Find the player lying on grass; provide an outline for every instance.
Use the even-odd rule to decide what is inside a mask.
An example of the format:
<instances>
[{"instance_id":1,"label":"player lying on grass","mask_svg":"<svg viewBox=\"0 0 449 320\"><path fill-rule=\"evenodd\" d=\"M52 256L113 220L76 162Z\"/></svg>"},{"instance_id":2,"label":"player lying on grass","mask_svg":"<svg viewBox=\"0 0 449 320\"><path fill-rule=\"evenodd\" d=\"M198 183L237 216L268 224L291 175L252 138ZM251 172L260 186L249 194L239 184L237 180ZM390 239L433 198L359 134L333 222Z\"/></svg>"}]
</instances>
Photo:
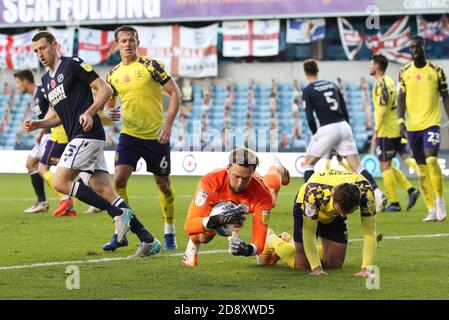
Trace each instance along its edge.
<instances>
[{"instance_id":1,"label":"player lying on grass","mask_svg":"<svg viewBox=\"0 0 449 320\"><path fill-rule=\"evenodd\" d=\"M286 232L279 238L272 230L268 231L264 250L259 259L259 264L274 264L281 258L291 269L312 269L311 275L319 276L327 274L323 268L340 268L344 264L348 240L347 216L360 208L363 237L363 259L360 271L355 276L364 277L369 276L368 266L373 264L376 248L376 227L375 216L376 212L373 192L370 184L361 174L334 170L326 170L312 175L308 182L300 188L293 210L294 222L294 244ZM321 245L316 244L317 235L321 240Z\"/></svg>"},{"instance_id":2,"label":"player lying on grass","mask_svg":"<svg viewBox=\"0 0 449 320\"><path fill-rule=\"evenodd\" d=\"M263 178L255 171L259 163L257 155L251 150L244 148L240 148L232 151L229 156L228 167L216 170L206 175L201 179L189 208L185 223L185 231L190 237L182 263L185 266L195 267L198 262L198 253L200 245L208 243L215 237L217 228L230 224L243 225L244 215L248 213L253 213L253 229L252 242L248 244L242 241L234 243L232 254L238 256L250 256L261 253L264 247L267 228L271 210L275 205L278 192L281 186L289 183L289 173L280 163L277 159ZM228 212L224 211L214 216L210 216L212 210L218 203L230 201L237 205L230 208Z\"/></svg>"}]
</instances>

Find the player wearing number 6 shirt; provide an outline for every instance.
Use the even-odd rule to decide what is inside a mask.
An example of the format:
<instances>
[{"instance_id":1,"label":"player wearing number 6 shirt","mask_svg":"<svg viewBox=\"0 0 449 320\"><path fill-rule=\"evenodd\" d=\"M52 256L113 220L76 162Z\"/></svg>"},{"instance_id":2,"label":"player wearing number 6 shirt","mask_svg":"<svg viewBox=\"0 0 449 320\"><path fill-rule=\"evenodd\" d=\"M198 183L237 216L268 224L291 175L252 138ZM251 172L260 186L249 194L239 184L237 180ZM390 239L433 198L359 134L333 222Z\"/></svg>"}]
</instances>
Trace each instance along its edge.
<instances>
[{"instance_id":1,"label":"player wearing number 6 shirt","mask_svg":"<svg viewBox=\"0 0 449 320\"><path fill-rule=\"evenodd\" d=\"M32 38L32 47L41 62L48 70L42 77L42 84L51 107L43 120L24 120L23 127L25 131L31 131L42 128L50 128L62 124L68 137L69 141L58 164L53 180L53 185L57 192L73 196L86 203L106 211L111 216L117 231L117 241L122 241L129 229L137 235L141 242L134 257L142 257L156 254L160 249L160 243L148 232L125 202L115 194L110 183L103 150L105 143L105 133L97 113L105 104L112 95L112 90L106 82L100 78L91 66L78 57L59 57L58 52L58 44L54 36L49 32L41 31ZM80 177L80 173L91 173L89 184ZM93 99L92 89L98 92Z\"/></svg>"},{"instance_id":2,"label":"player wearing number 6 shirt","mask_svg":"<svg viewBox=\"0 0 449 320\"><path fill-rule=\"evenodd\" d=\"M314 172L314 166L321 157L328 158L333 149L340 155L345 158L352 171L362 174L372 185L375 193L376 203L376 210L380 211L384 210L387 200L380 190L371 174L361 166L359 154L353 136L351 128L349 125L349 119L345 101L337 85L331 82L324 80L319 80L318 75L319 71L317 61L311 59L304 61L304 72L310 84L303 91L303 97L308 123L313 135L307 150L304 165L305 171L303 176L306 183L310 177ZM318 129L314 118L314 111L320 121L320 126Z\"/></svg>"},{"instance_id":3,"label":"player wearing number 6 shirt","mask_svg":"<svg viewBox=\"0 0 449 320\"><path fill-rule=\"evenodd\" d=\"M137 49L139 45L138 32L130 26L121 26L115 30L115 39L122 61L121 63L114 67L107 77L107 81L115 91L109 105L111 109L115 107L116 98L120 98L123 114L123 125L116 150L114 186L116 192L128 202L127 185L128 181L140 158L145 159L147 171L153 173L156 184L159 190L159 199L165 222L164 237L166 250L176 250L176 244L174 224L174 204L175 194L169 178L170 170L170 138L172 126L180 106L181 93L176 83L164 69L164 65L159 61L137 54ZM162 97L163 91L170 96L167 117L163 118ZM122 244L114 242L114 238L102 248L105 250L113 250Z\"/></svg>"},{"instance_id":4,"label":"player wearing number 6 shirt","mask_svg":"<svg viewBox=\"0 0 449 320\"><path fill-rule=\"evenodd\" d=\"M440 97L441 95L446 113L449 115L449 101L448 88L445 74L442 68L427 60L425 56L426 46L424 38L415 35L412 40L410 49L413 61L402 67L399 76L400 89L398 99L398 122L401 134L404 138L406 133L415 159L419 167L419 173L421 188L428 211L427 217L423 219L424 222L437 220L442 221L446 219L446 209L443 194L443 178L441 169L438 163L438 155L440 144L440 129L442 117L440 106Z\"/></svg>"},{"instance_id":5,"label":"player wearing number 6 shirt","mask_svg":"<svg viewBox=\"0 0 449 320\"><path fill-rule=\"evenodd\" d=\"M197 266L198 260L198 253L200 245L210 242L216 235L215 228L228 223L241 225L243 221L243 215L250 212L253 216L252 223L252 241L248 245L237 235L230 237L230 253L237 256L249 256L261 254L264 248L265 240L270 213L276 202L277 194L281 186L289 183L289 173L276 157L263 179L255 170L260 162L257 156L252 150L241 148L232 151L229 156L227 168L218 169L204 176L199 183L194 198L189 207L184 228L190 238L182 262L184 266L193 267ZM239 206L233 209L233 213L226 216L222 213L210 217L211 210L218 204L229 201Z\"/></svg>"}]
</instances>

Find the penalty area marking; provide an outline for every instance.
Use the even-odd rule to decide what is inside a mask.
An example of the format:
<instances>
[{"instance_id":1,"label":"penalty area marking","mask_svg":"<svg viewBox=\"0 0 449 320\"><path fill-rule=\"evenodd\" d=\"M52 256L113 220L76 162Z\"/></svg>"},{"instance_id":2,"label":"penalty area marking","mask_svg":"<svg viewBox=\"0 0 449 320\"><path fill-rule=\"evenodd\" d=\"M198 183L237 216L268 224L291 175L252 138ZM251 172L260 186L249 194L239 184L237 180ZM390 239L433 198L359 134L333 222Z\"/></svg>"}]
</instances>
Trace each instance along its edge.
<instances>
[{"instance_id":1,"label":"penalty area marking","mask_svg":"<svg viewBox=\"0 0 449 320\"><path fill-rule=\"evenodd\" d=\"M24 265L6 266L0 267L0 271L5 270L26 269L42 267L48 267L64 265L88 264L97 263L102 263L118 261L129 260L127 257L119 257L115 258L111 258L93 259L73 261L50 262L42 263L36 263ZM387 240L397 240L419 238L429 238L448 237L449 233L440 233L436 234L411 235L395 236L386 236L382 238L382 241ZM225 253L229 250L206 250L204 251L200 251L200 255L206 254L210 254ZM165 254L157 255L150 258L169 257L174 257L183 256L184 253L175 253L171 254ZM352 239L348 242L359 242L364 239Z\"/></svg>"}]
</instances>

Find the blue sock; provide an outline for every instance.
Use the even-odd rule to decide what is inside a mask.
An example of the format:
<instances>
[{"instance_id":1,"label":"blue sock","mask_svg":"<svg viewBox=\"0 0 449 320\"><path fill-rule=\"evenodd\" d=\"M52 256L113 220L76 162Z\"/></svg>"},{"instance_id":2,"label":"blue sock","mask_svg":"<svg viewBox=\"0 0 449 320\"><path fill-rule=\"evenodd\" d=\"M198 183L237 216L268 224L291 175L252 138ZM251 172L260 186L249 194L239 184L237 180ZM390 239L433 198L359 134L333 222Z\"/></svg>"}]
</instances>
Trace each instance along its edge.
<instances>
[{"instance_id":1,"label":"blue sock","mask_svg":"<svg viewBox=\"0 0 449 320\"><path fill-rule=\"evenodd\" d=\"M134 233L135 233L141 242L151 243L154 241L154 237L145 227L138 219L134 213L134 217L131 219L130 224L130 230ZM113 205L118 207L121 208L130 208L126 202L120 197L113 202Z\"/></svg>"},{"instance_id":2,"label":"blue sock","mask_svg":"<svg viewBox=\"0 0 449 320\"><path fill-rule=\"evenodd\" d=\"M105 199L100 195L96 193L93 189L86 185L84 183L80 178L73 183L69 196L74 196L81 201L102 210L106 210L108 214L112 217L123 215L123 211L117 207L112 205Z\"/></svg>"},{"instance_id":3,"label":"blue sock","mask_svg":"<svg viewBox=\"0 0 449 320\"><path fill-rule=\"evenodd\" d=\"M314 170L306 170L304 173L304 182L306 183L314 173Z\"/></svg>"}]
</instances>

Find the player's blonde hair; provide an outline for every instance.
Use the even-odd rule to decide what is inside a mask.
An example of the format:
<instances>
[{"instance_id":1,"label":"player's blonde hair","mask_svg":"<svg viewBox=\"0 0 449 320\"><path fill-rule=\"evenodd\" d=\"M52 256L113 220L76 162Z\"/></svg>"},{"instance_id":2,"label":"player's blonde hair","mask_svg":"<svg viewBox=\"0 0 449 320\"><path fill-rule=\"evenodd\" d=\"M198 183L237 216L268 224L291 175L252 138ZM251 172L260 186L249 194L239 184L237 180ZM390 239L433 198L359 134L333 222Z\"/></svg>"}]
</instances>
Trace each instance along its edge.
<instances>
[{"instance_id":1,"label":"player's blonde hair","mask_svg":"<svg viewBox=\"0 0 449 320\"><path fill-rule=\"evenodd\" d=\"M228 162L228 166L231 166L233 164L238 164L238 165L246 167L253 166L254 170L256 169L259 164L259 159L255 152L247 148L243 147L232 150L229 155Z\"/></svg>"}]
</instances>

